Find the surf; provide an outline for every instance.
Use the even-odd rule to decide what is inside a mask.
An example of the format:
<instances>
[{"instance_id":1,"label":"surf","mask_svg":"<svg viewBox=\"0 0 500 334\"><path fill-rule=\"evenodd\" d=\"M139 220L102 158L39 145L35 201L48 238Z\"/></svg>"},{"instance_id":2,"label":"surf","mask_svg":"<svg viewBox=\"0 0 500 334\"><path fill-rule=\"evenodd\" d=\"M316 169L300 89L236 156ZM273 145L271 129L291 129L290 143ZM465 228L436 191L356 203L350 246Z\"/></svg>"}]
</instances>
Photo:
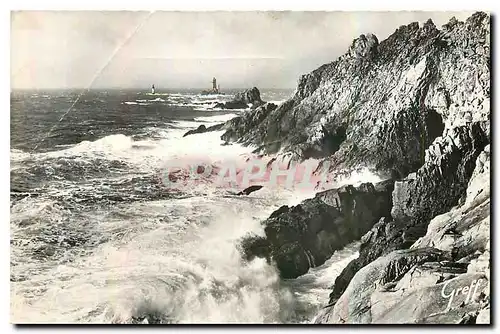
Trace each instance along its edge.
<instances>
[{"instance_id":1,"label":"surf","mask_svg":"<svg viewBox=\"0 0 500 334\"><path fill-rule=\"evenodd\" d=\"M190 120L173 120L166 126L148 127L140 130L144 135L109 134L93 141L84 141L56 150L29 154L21 150L11 150L11 162L15 162L19 177L41 175L45 183L36 196L26 196L11 204L12 269L11 274L11 320L15 322L56 323L295 323L309 321L343 264L342 260L357 255L354 249L342 250L328 267L316 268L308 276L292 281L282 281L273 265L259 259L249 262L242 260L239 247L240 241L247 233L264 234L260 222L282 205L295 205L304 199L314 196L314 192L294 189L264 187L247 196L230 196L229 189L216 187L212 182L202 182L196 187L185 187L173 194L157 183L162 168L170 160L196 159L207 155L214 161L236 160L245 163L255 148L237 144L227 145L221 140L221 131L182 137L185 132L202 124L216 124L237 116L239 112L234 112L210 116L195 116Z\"/></svg>"}]
</instances>

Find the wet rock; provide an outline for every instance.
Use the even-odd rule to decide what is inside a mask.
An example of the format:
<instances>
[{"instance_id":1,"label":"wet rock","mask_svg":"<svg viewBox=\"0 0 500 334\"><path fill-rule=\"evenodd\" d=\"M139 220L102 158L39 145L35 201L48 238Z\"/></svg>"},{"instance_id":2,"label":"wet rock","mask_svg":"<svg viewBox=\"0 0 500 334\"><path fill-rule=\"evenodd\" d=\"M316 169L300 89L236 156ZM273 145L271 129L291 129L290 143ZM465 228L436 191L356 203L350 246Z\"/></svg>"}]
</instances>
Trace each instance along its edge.
<instances>
[{"instance_id":1,"label":"wet rock","mask_svg":"<svg viewBox=\"0 0 500 334\"><path fill-rule=\"evenodd\" d=\"M214 131L218 131L222 129L224 125L224 123L222 123L207 127L202 124L197 129L189 130L182 136L185 137L189 135L202 133Z\"/></svg>"},{"instance_id":2,"label":"wet rock","mask_svg":"<svg viewBox=\"0 0 500 334\"><path fill-rule=\"evenodd\" d=\"M260 185L254 185L249 187L248 187L242 191L236 194L239 195L248 195L264 187Z\"/></svg>"},{"instance_id":3,"label":"wet rock","mask_svg":"<svg viewBox=\"0 0 500 334\"><path fill-rule=\"evenodd\" d=\"M272 103L267 103L257 108L244 111L241 115L230 120L225 124L226 131L221 138L226 141L236 141L234 140L244 141L248 133L247 134L246 130L252 128L252 125L258 124L274 110L278 107Z\"/></svg>"},{"instance_id":4,"label":"wet rock","mask_svg":"<svg viewBox=\"0 0 500 334\"><path fill-rule=\"evenodd\" d=\"M409 250L397 250L388 254L385 250L395 246L392 233L399 233L397 227L382 218L363 238L359 258L351 262L338 277L331 295L329 306L320 312L316 321L322 323L466 323L489 322L490 288L490 253L489 249L490 237L489 225L490 221L490 157L488 144L478 156L465 192L466 197L462 205L451 208L449 212L436 216L429 224L425 235L412 244ZM420 253L430 249L440 256L421 258L417 263L407 257L413 252ZM469 297L464 293L458 294L450 302L450 297L442 297L443 289L448 296L450 291L471 291ZM375 282L373 286L366 286L365 281Z\"/></svg>"},{"instance_id":5,"label":"wet rock","mask_svg":"<svg viewBox=\"0 0 500 334\"><path fill-rule=\"evenodd\" d=\"M244 256L248 259L255 257L265 257L276 263L282 277L287 278L294 278L307 272L309 268L321 265L336 251L351 242L358 239L370 229L380 218L389 214L391 206L392 181L386 181L375 185L368 183L363 184L358 187L347 186L318 193L315 198L306 200L294 207L284 206L272 213L270 217L262 223L266 235L265 239L254 237L246 238L242 245Z\"/></svg>"},{"instance_id":6,"label":"wet rock","mask_svg":"<svg viewBox=\"0 0 500 334\"><path fill-rule=\"evenodd\" d=\"M345 55L301 77L294 96L264 117L258 119L254 122L235 122L228 124L226 140L252 144L265 153L281 152L290 154L299 160L311 157L324 159L330 163L331 170L355 167L361 165L391 172L399 178L416 171L426 160L425 152L436 138L443 135L443 129L480 123L484 126L483 132L489 133L489 67L489 16L484 13L478 13L465 22L451 24L440 32L430 20L420 27L416 22L401 27L385 40L379 43L374 35L366 34L353 41ZM482 53L475 53L479 46L483 49ZM473 52L465 55L464 50Z\"/></svg>"},{"instance_id":7,"label":"wet rock","mask_svg":"<svg viewBox=\"0 0 500 334\"><path fill-rule=\"evenodd\" d=\"M375 36L366 34L355 40L344 55L300 78L294 96L275 109L252 111L226 123L223 139L259 147L256 152L285 154L298 161L313 157L321 160L320 165L330 171L366 167L390 174L395 181L391 195L382 211L373 210L356 192L343 190L336 193L321 194L294 207L282 207L263 222L266 236L247 240L243 252L249 260L254 256L265 257L276 263L283 277L295 277L324 262L334 250L352 240L361 239L359 257L351 262L336 279L328 304L317 317L318 323L474 323L490 306L489 295L490 187L489 183L490 127L490 16L479 11L463 22L453 19L440 30L429 20L421 26L416 22L402 26L380 43ZM447 309L448 301L440 295L443 287L457 288L482 280L475 297L467 300L461 293Z\"/></svg>"},{"instance_id":8,"label":"wet rock","mask_svg":"<svg viewBox=\"0 0 500 334\"><path fill-rule=\"evenodd\" d=\"M218 103L214 106L217 108L230 109L247 109L250 105L253 110L266 102L261 100L260 93L257 87L253 87L253 88L245 90L246 91L239 92L234 96L233 100L222 103Z\"/></svg>"}]
</instances>

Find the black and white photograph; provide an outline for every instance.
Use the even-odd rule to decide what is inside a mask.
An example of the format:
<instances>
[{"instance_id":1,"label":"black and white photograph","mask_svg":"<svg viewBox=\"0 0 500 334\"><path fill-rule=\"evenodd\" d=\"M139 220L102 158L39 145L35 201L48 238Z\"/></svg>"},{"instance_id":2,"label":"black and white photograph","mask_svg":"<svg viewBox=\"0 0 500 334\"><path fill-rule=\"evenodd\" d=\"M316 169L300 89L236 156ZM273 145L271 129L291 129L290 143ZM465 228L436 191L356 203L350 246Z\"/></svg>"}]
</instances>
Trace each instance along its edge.
<instances>
[{"instance_id":1,"label":"black and white photograph","mask_svg":"<svg viewBox=\"0 0 500 334\"><path fill-rule=\"evenodd\" d=\"M9 322L15 324L242 325L330 325L421 324L472 325L491 324L490 232L491 128L490 116L493 14L485 10L416 11L132 10L10 10L10 59L10 112L5 131L10 131L10 166L9 249Z\"/></svg>"}]
</instances>

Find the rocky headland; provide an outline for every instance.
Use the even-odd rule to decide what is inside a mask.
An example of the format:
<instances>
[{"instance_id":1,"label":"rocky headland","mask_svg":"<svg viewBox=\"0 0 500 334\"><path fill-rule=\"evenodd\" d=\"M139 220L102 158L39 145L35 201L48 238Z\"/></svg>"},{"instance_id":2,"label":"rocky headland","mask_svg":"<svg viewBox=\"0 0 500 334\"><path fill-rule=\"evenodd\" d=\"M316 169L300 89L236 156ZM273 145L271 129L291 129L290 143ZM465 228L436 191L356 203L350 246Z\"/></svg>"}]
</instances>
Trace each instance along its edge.
<instances>
[{"instance_id":1,"label":"rocky headland","mask_svg":"<svg viewBox=\"0 0 500 334\"><path fill-rule=\"evenodd\" d=\"M337 250L355 240L361 240L358 258L350 262L334 282L330 298L315 319L315 323L489 323L490 289L490 15L479 11L462 23L454 18L438 29L430 19L422 25L416 22L400 27L384 41L371 34L365 34L354 40L344 55L300 78L294 96L279 106L263 103L222 125L224 141L256 146L258 153L285 155L298 162L312 157L321 160L318 168L336 172L363 167L390 176L385 182L326 190L294 207L281 207L262 223L266 236L250 235L241 242L242 255L247 259L261 257L276 265L282 277L291 278L304 274L312 267L320 266Z\"/></svg>"}]
</instances>

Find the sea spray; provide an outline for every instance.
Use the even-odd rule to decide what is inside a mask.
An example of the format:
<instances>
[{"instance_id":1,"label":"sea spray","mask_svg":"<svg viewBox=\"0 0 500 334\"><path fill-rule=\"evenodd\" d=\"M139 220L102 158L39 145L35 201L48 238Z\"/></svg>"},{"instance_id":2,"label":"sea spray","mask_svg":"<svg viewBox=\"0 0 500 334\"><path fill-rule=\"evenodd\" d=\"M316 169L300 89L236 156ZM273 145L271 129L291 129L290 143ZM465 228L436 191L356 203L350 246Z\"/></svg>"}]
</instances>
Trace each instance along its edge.
<instances>
[{"instance_id":1,"label":"sea spray","mask_svg":"<svg viewBox=\"0 0 500 334\"><path fill-rule=\"evenodd\" d=\"M19 199L11 199L11 321L37 323L190 323L288 323L308 321L326 297L328 288L336 276L326 271L312 280L295 285L295 280L281 281L274 266L260 259L245 263L239 252L239 242L247 233L264 234L260 222L282 205L295 205L317 192L309 187L300 190L283 187L265 187L246 197L228 196L228 189L215 187L211 179L198 178L196 187L186 187L170 193L158 179L165 164L171 161L182 161L208 155L214 164L232 160L243 168L255 149L237 144L227 145L220 139L221 131L182 137L185 132L198 126L200 122L214 124L235 117L235 113L210 117L202 116L186 120L174 120L163 126L155 126L147 122L147 115L138 119L146 122L138 128L141 135L109 133L97 139L63 144L63 148L29 154L19 149L11 150L11 178L16 187L24 186L28 191ZM179 105L193 98L188 95L178 94ZM251 168L256 178L248 177L249 183L258 182L258 170ZM352 256L356 250L351 248L342 257ZM280 168L284 169L289 162L282 158ZM278 175L277 180L286 184L286 177ZM244 173L237 176L242 187ZM173 100L176 96L167 96L164 100Z\"/></svg>"}]
</instances>

